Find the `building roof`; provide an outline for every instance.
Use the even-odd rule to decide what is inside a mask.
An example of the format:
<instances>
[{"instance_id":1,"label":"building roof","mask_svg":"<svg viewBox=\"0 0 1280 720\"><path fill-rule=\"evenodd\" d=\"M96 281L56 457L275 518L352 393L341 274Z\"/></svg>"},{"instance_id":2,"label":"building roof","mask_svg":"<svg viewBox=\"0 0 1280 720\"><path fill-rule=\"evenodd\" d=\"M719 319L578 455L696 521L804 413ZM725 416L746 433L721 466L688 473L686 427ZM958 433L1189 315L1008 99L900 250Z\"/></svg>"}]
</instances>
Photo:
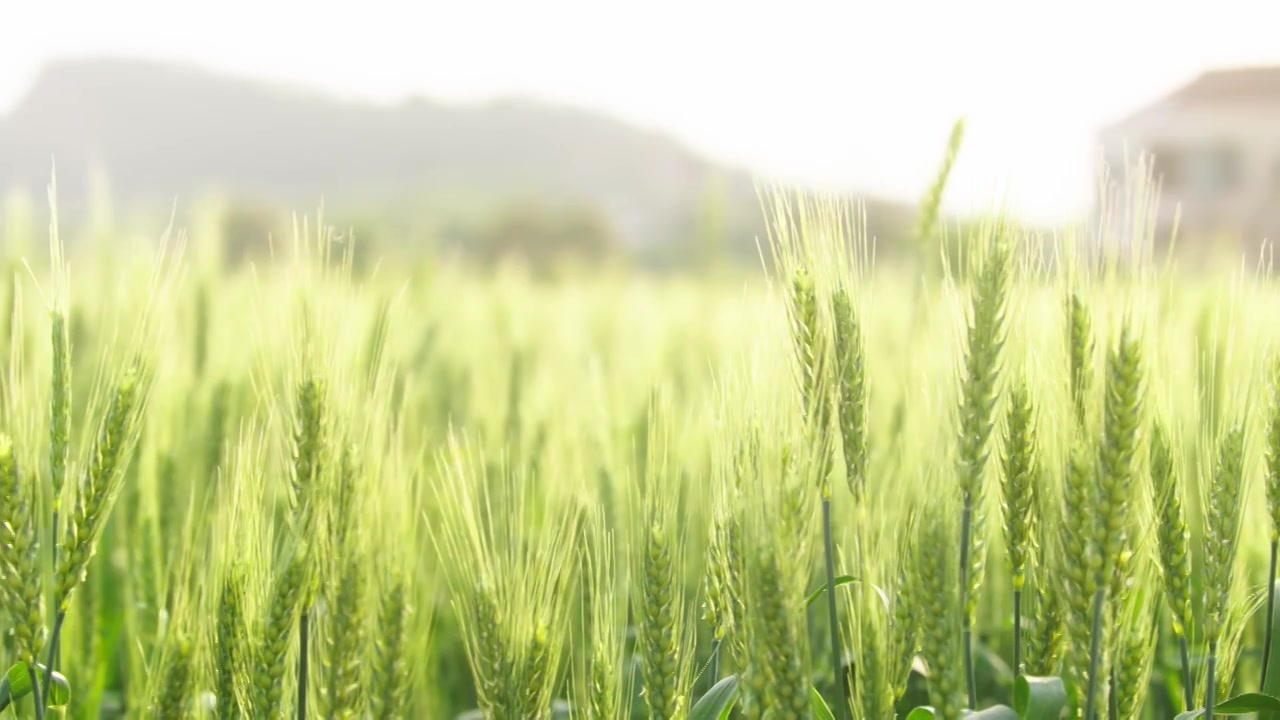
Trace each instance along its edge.
<instances>
[{"instance_id":1,"label":"building roof","mask_svg":"<svg viewBox=\"0 0 1280 720\"><path fill-rule=\"evenodd\" d=\"M1251 102L1280 103L1280 67L1251 67L1245 68L1216 70L1204 73L1167 97L1165 101L1180 104L1232 102Z\"/></svg>"},{"instance_id":2,"label":"building roof","mask_svg":"<svg viewBox=\"0 0 1280 720\"><path fill-rule=\"evenodd\" d=\"M1202 74L1155 101L1111 125L1111 127L1122 126L1151 112L1217 105L1244 105L1280 107L1280 66L1259 66L1212 70Z\"/></svg>"}]
</instances>

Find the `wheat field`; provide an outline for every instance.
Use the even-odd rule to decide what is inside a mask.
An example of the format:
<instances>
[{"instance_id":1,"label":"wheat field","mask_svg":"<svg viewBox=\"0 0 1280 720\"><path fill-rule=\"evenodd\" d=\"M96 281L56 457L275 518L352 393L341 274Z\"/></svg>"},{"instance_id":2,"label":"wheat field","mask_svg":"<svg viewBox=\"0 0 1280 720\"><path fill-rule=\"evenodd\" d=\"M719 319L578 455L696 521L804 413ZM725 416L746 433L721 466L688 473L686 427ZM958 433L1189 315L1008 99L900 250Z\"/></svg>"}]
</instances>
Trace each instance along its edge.
<instances>
[{"instance_id":1,"label":"wheat field","mask_svg":"<svg viewBox=\"0 0 1280 720\"><path fill-rule=\"evenodd\" d=\"M13 717L134 718L1166 718L1280 712L1280 663L1269 657L1280 506L1280 302L1266 253L1191 268L1155 251L1151 184L1135 172L1097 224L1042 237L997 216L956 230L937 217L948 162L920 212L925 263L878 265L861 209L845 201L782 190L762 192L761 267L700 277L653 277L613 269L546 282L512 267L482 273L447 261L355 266L360 241L314 217L301 218L270 261L230 270L202 255L203 229L132 241L130 232L95 242L6 225L10 258L0 289L0 617L6 666L0 702Z\"/></svg>"}]
</instances>

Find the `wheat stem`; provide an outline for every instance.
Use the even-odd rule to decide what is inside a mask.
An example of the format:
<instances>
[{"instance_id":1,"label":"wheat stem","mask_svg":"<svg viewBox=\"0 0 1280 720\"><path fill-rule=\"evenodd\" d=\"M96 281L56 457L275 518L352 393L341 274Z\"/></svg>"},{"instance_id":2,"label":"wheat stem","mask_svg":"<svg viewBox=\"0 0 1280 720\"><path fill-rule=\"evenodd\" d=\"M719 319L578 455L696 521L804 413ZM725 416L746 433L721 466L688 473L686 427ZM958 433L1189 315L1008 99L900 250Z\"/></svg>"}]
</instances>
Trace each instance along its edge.
<instances>
[{"instance_id":1,"label":"wheat stem","mask_svg":"<svg viewBox=\"0 0 1280 720\"><path fill-rule=\"evenodd\" d=\"M28 665L28 672L33 691L32 694L33 699L41 699L45 697L41 690L41 686L35 665ZM45 714L45 702L37 700L34 704L35 706L35 715L38 720L44 720ZM46 683L47 686L53 683Z\"/></svg>"},{"instance_id":2,"label":"wheat stem","mask_svg":"<svg viewBox=\"0 0 1280 720\"><path fill-rule=\"evenodd\" d=\"M1273 626L1274 600L1277 570L1277 556L1280 549L1280 541L1273 539L1270 544L1270 554L1268 580L1266 594L1267 602L1266 606L1264 642L1263 646L1261 667L1260 686L1265 682L1273 639L1274 625Z\"/></svg>"},{"instance_id":3,"label":"wheat stem","mask_svg":"<svg viewBox=\"0 0 1280 720\"><path fill-rule=\"evenodd\" d=\"M1098 674L1101 656L1103 612L1105 589L1100 586L1095 592L1093 602L1091 645L1087 685L1085 720L1093 720L1096 716L1095 706L1098 682Z\"/></svg>"},{"instance_id":4,"label":"wheat stem","mask_svg":"<svg viewBox=\"0 0 1280 720\"><path fill-rule=\"evenodd\" d=\"M972 617L967 607L962 602L962 629L964 664L968 697L968 707L974 709L977 705L976 677L974 667L972 649ZM972 496L966 492L962 511L960 561L960 586L962 599L967 596L970 546L970 531L972 523Z\"/></svg>"},{"instance_id":5,"label":"wheat stem","mask_svg":"<svg viewBox=\"0 0 1280 720\"><path fill-rule=\"evenodd\" d=\"M46 667L52 668L61 637L61 633L66 614L65 610L59 609L56 615L48 651L48 658L46 663ZM52 683L46 683L43 689L43 694L41 699L36 704L42 709L47 708L50 698L50 694ZM33 691L37 687L33 685Z\"/></svg>"},{"instance_id":6,"label":"wheat stem","mask_svg":"<svg viewBox=\"0 0 1280 720\"><path fill-rule=\"evenodd\" d=\"M56 568L58 559L58 543L59 513L56 509L52 511L51 555L52 559L51 567ZM51 644L52 651L49 658L48 669L51 674L56 670L58 658L58 643L52 639ZM57 613L57 600L55 596L51 595L49 599L50 604L50 608L53 612Z\"/></svg>"},{"instance_id":7,"label":"wheat stem","mask_svg":"<svg viewBox=\"0 0 1280 720\"><path fill-rule=\"evenodd\" d=\"M1014 662L1013 666L1013 670L1016 675L1022 674L1021 660L1022 650L1022 630L1021 626L1022 608L1022 590L1015 590L1013 596L1013 658Z\"/></svg>"},{"instance_id":8,"label":"wheat stem","mask_svg":"<svg viewBox=\"0 0 1280 720\"><path fill-rule=\"evenodd\" d=\"M840 629L836 598L834 559L834 547L832 535L831 508L830 498L824 497L822 503L822 513L826 578L827 584L827 605L829 621L832 658L833 678L838 696L837 715L841 720L848 720L848 700L842 680L842 663L840 641Z\"/></svg>"},{"instance_id":9,"label":"wheat stem","mask_svg":"<svg viewBox=\"0 0 1280 720\"><path fill-rule=\"evenodd\" d=\"M306 720L308 682L309 668L309 611L303 610L299 618L299 653L297 704L297 720Z\"/></svg>"},{"instance_id":10,"label":"wheat stem","mask_svg":"<svg viewBox=\"0 0 1280 720\"><path fill-rule=\"evenodd\" d=\"M1217 643L1211 642L1208 649L1207 664L1207 677L1205 707L1205 712L1204 717L1208 720L1213 720L1215 715L1216 697L1216 678L1217 652Z\"/></svg>"},{"instance_id":11,"label":"wheat stem","mask_svg":"<svg viewBox=\"0 0 1280 720\"><path fill-rule=\"evenodd\" d=\"M1179 636L1179 647L1184 701L1185 705L1184 710L1191 710L1194 702L1190 663L1189 645L1187 637L1184 635Z\"/></svg>"}]
</instances>

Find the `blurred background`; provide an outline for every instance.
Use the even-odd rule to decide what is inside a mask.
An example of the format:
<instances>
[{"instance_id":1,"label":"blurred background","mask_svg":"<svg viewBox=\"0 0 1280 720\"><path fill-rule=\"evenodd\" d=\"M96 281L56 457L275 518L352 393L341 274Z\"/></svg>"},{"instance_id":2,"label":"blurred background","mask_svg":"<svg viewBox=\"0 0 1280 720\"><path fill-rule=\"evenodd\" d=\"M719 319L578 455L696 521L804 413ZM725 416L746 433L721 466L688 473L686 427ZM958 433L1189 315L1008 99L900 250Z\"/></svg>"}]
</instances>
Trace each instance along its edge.
<instances>
[{"instance_id":1,"label":"blurred background","mask_svg":"<svg viewBox=\"0 0 1280 720\"><path fill-rule=\"evenodd\" d=\"M911 235L917 204L938 172L953 122L964 117L966 133L941 207L949 219L962 221L1001 209L1030 226L1054 231L1096 213L1100 167L1154 151L1166 227L1179 215L1187 247L1235 241L1248 250L1280 228L1280 50L1266 3L1235 2L1179 7L1150 1L1061 3L880 1L759 3L664 0L633 4L579 0L394 3L375 0L326 8L312 3L229 0L215 4L128 0L111 4L52 2L10 4L0 27L0 199L8 239L47 223L45 189L56 163L60 216L68 244L121 227L159 234L172 218L223 263L245 263L289 235L292 215L324 209L325 219L354 231L367 257L410 259L447 254L483 264L514 258L541 272L567 263L613 263L659 271L699 271L715 266L759 263L757 183L783 182L862 197L880 261L892 261Z\"/></svg>"}]
</instances>

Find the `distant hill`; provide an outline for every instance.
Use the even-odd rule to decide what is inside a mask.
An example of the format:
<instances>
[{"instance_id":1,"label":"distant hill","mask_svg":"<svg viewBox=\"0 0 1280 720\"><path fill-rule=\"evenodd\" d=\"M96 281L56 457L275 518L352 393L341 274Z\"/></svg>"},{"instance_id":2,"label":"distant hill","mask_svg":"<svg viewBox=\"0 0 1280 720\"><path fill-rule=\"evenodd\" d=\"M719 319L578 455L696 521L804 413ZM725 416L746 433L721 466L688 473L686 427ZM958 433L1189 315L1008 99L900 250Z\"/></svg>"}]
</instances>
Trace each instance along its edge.
<instances>
[{"instance_id":1,"label":"distant hill","mask_svg":"<svg viewBox=\"0 0 1280 720\"><path fill-rule=\"evenodd\" d=\"M588 204L603 211L616 231L632 246L647 246L690 236L713 178L722 192L726 230L749 241L761 231L755 189L747 172L714 165L671 138L599 114L527 100L509 99L461 107L416 98L391 107L349 102L313 92L223 76L194 67L123 59L94 59L51 63L9 114L0 118L0 191L17 185L39 191L48 180L50 158L57 159L61 203L72 212L84 200L86 169L105 167L117 202L162 204L221 189L306 210L319 201L369 204L435 194L489 198L527 195Z\"/></svg>"}]
</instances>

